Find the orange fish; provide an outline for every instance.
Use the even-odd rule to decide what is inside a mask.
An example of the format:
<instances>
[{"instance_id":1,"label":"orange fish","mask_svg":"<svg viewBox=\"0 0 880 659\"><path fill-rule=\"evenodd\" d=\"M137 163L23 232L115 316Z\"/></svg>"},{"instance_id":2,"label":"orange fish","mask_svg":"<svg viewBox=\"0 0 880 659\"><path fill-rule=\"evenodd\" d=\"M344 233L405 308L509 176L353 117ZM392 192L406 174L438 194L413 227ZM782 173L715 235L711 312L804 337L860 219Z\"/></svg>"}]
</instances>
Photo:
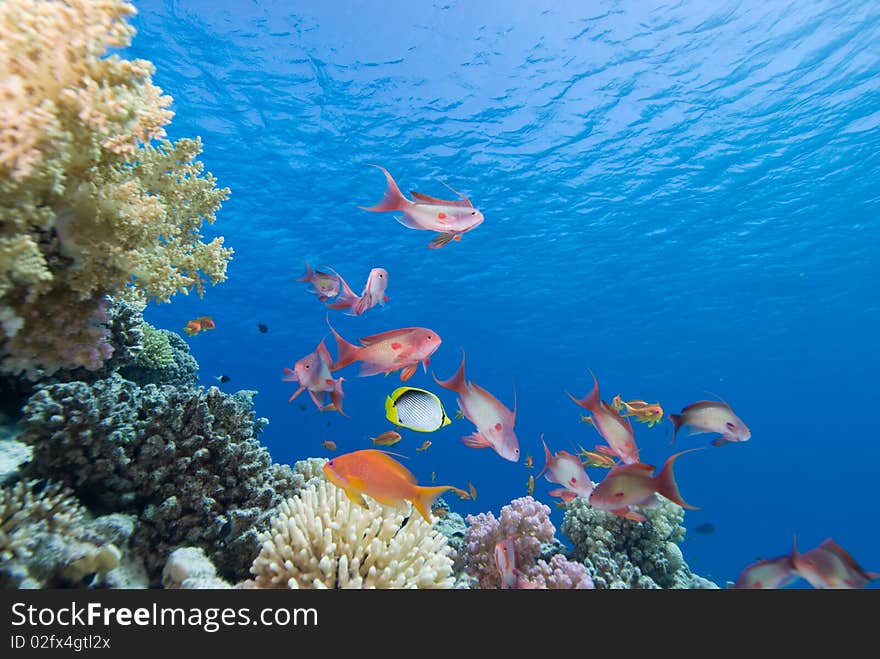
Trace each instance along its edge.
<instances>
[{"instance_id":1,"label":"orange fish","mask_svg":"<svg viewBox=\"0 0 880 659\"><path fill-rule=\"evenodd\" d=\"M337 450L337 446L335 442L331 440L325 440L322 444L324 448L328 450L333 451Z\"/></svg>"},{"instance_id":2,"label":"orange fish","mask_svg":"<svg viewBox=\"0 0 880 659\"><path fill-rule=\"evenodd\" d=\"M189 320L183 330L184 332L191 336L198 334L201 330L201 324L194 320Z\"/></svg>"},{"instance_id":3,"label":"orange fish","mask_svg":"<svg viewBox=\"0 0 880 659\"><path fill-rule=\"evenodd\" d=\"M370 437L374 445L389 446L393 445L400 441L402 437L398 432L391 430L382 433L376 437Z\"/></svg>"},{"instance_id":4,"label":"orange fish","mask_svg":"<svg viewBox=\"0 0 880 659\"><path fill-rule=\"evenodd\" d=\"M357 504L364 505L363 495L368 495L381 504L398 507L403 506L405 501L409 501L419 512L427 522L431 523L429 512L437 496L449 490L467 496L467 493L453 486L419 486L414 475L399 462L383 451L375 449L364 449L337 456L325 463L323 473L328 480L345 491L346 495Z\"/></svg>"},{"instance_id":5,"label":"orange fish","mask_svg":"<svg viewBox=\"0 0 880 659\"><path fill-rule=\"evenodd\" d=\"M636 421L648 424L648 427L652 427L662 419L664 413L662 408L658 403L650 404L642 400L623 401L619 394L612 399L612 407L619 412L626 410L621 416L628 417L634 417Z\"/></svg>"},{"instance_id":6,"label":"orange fish","mask_svg":"<svg viewBox=\"0 0 880 659\"><path fill-rule=\"evenodd\" d=\"M423 444L419 447L415 451L421 452L426 451L432 444L433 443L429 440L425 440Z\"/></svg>"},{"instance_id":7,"label":"orange fish","mask_svg":"<svg viewBox=\"0 0 880 659\"><path fill-rule=\"evenodd\" d=\"M215 324L213 320L210 316L201 316L197 318L189 321L183 329L188 335L192 336L201 332L215 329Z\"/></svg>"},{"instance_id":8,"label":"orange fish","mask_svg":"<svg viewBox=\"0 0 880 659\"><path fill-rule=\"evenodd\" d=\"M477 491L475 487L472 483L468 482L468 488L471 500L476 500L477 498Z\"/></svg>"},{"instance_id":9,"label":"orange fish","mask_svg":"<svg viewBox=\"0 0 880 659\"><path fill-rule=\"evenodd\" d=\"M533 468L533 459L531 455L530 454L526 456L525 461L525 467L529 468Z\"/></svg>"},{"instance_id":10,"label":"orange fish","mask_svg":"<svg viewBox=\"0 0 880 659\"><path fill-rule=\"evenodd\" d=\"M586 451L583 447L579 447L579 451L577 455L582 461L585 467L611 468L617 464L614 455L609 455L598 451ZM596 446L597 449L608 448L603 446Z\"/></svg>"},{"instance_id":11,"label":"orange fish","mask_svg":"<svg viewBox=\"0 0 880 659\"><path fill-rule=\"evenodd\" d=\"M527 487L527 492L528 496L532 496L534 492L535 484L534 475L530 475L526 483Z\"/></svg>"}]
</instances>

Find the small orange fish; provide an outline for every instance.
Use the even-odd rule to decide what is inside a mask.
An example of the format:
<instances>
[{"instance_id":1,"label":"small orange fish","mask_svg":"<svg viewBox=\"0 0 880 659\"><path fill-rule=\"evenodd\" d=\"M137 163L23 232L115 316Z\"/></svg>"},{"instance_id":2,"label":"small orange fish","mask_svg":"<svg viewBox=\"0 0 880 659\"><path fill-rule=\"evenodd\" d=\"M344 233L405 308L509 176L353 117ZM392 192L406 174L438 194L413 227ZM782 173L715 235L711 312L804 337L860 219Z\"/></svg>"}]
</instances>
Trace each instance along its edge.
<instances>
[{"instance_id":1,"label":"small orange fish","mask_svg":"<svg viewBox=\"0 0 880 659\"><path fill-rule=\"evenodd\" d=\"M577 455L582 461L585 467L611 468L617 464L614 456L597 451L586 451L583 447L579 447L580 449ZM597 448L604 448L600 446Z\"/></svg>"},{"instance_id":2,"label":"small orange fish","mask_svg":"<svg viewBox=\"0 0 880 659\"><path fill-rule=\"evenodd\" d=\"M390 430L382 433L376 437L370 437L374 445L389 446L393 445L400 441L402 437L398 432Z\"/></svg>"},{"instance_id":3,"label":"small orange fish","mask_svg":"<svg viewBox=\"0 0 880 659\"><path fill-rule=\"evenodd\" d=\"M431 473L431 483L434 483L436 479L436 473L437 472L433 471Z\"/></svg>"},{"instance_id":4,"label":"small orange fish","mask_svg":"<svg viewBox=\"0 0 880 659\"><path fill-rule=\"evenodd\" d=\"M591 416L587 415L581 415L580 418L581 423L585 423L591 425L593 425L593 421Z\"/></svg>"},{"instance_id":5,"label":"small orange fish","mask_svg":"<svg viewBox=\"0 0 880 659\"><path fill-rule=\"evenodd\" d=\"M381 504L400 507L408 500L415 507L427 522L431 524L430 511L437 496L448 490L467 496L466 492L453 486L419 486L416 477L399 462L383 451L375 449L364 449L336 456L328 461L322 466L325 477L336 486L344 490L349 499L357 503L364 504L362 495L368 495Z\"/></svg>"},{"instance_id":6,"label":"small orange fish","mask_svg":"<svg viewBox=\"0 0 880 659\"><path fill-rule=\"evenodd\" d=\"M640 422L647 423L648 427L652 427L662 419L664 413L662 408L658 403L650 404L642 400L623 401L619 394L612 399L612 407L617 411L626 411L621 415L625 417L629 416L634 417L636 421Z\"/></svg>"},{"instance_id":7,"label":"small orange fish","mask_svg":"<svg viewBox=\"0 0 880 659\"><path fill-rule=\"evenodd\" d=\"M531 455L530 454L526 456L525 461L525 467L529 468L533 468L533 459Z\"/></svg>"},{"instance_id":8,"label":"small orange fish","mask_svg":"<svg viewBox=\"0 0 880 659\"><path fill-rule=\"evenodd\" d=\"M468 482L468 488L471 500L476 500L477 498L477 491L475 487L472 483Z\"/></svg>"},{"instance_id":9,"label":"small orange fish","mask_svg":"<svg viewBox=\"0 0 880 659\"><path fill-rule=\"evenodd\" d=\"M528 496L532 496L534 492L535 484L534 475L530 475L526 483Z\"/></svg>"},{"instance_id":10,"label":"small orange fish","mask_svg":"<svg viewBox=\"0 0 880 659\"><path fill-rule=\"evenodd\" d=\"M421 452L426 451L432 444L433 443L429 440L425 440L423 444L419 447L415 451Z\"/></svg>"},{"instance_id":11,"label":"small orange fish","mask_svg":"<svg viewBox=\"0 0 880 659\"><path fill-rule=\"evenodd\" d=\"M322 444L324 448L328 450L333 451L337 450L337 446L335 442L331 440L325 440Z\"/></svg>"},{"instance_id":12,"label":"small orange fish","mask_svg":"<svg viewBox=\"0 0 880 659\"><path fill-rule=\"evenodd\" d=\"M215 329L215 324L213 320L210 316L202 316L195 319L188 321L186 325L183 329L188 335L192 336L201 332Z\"/></svg>"}]
</instances>

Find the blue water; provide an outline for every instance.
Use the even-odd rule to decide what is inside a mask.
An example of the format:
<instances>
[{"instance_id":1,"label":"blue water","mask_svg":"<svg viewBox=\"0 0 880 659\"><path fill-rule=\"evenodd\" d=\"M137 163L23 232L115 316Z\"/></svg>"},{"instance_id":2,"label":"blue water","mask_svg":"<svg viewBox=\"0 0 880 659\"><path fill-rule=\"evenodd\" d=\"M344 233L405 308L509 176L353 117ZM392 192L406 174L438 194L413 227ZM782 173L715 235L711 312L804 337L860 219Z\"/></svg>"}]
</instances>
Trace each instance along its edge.
<instances>
[{"instance_id":1,"label":"blue water","mask_svg":"<svg viewBox=\"0 0 880 659\"><path fill-rule=\"evenodd\" d=\"M802 550L832 536L866 569L880 570L877 470L880 454L875 418L880 266L880 11L874 1L552 2L453 1L338 2L213 0L209 2L141 1L133 23L139 31L126 55L155 62L155 82L174 98L171 138L202 136L206 168L233 191L206 236L223 235L236 252L224 284L146 311L148 321L179 331L192 316L211 314L218 329L188 339L207 386L222 372L233 378L222 389L257 388L256 411L271 420L261 438L279 463L329 454L320 443L332 438L342 452L371 446L369 438L388 428L382 401L400 382L397 375L357 378L355 366L343 369L346 417L317 411L305 395L288 405L295 384L281 382L281 370L312 351L328 332L323 305L296 282L305 262L335 267L359 293L372 266L390 271L389 304L357 318L330 311L333 326L347 339L411 325L433 328L444 340L430 365L440 378L450 377L465 349L468 376L511 407L516 386L520 447L542 467L541 432L553 451L600 441L563 391L585 395L595 371L603 396L659 400L668 413L715 392L726 400L752 430L751 441L686 455L675 466L682 495L701 510L686 513L686 527L712 522L714 534L690 534L681 548L693 570L722 584L752 561L788 553L795 532ZM524 492L529 469L459 443L474 427L463 419L430 436L406 431L398 449L420 481L477 486L477 501L450 500L457 512L495 511ZM358 210L379 200L385 184L370 162L387 167L403 189L444 196L439 179L468 195L487 218L482 226L441 250L425 249L433 234L405 229L389 215ZM670 448L671 423L635 427L643 461L658 465L676 449L707 445L710 435L683 436ZM409 383L437 391L452 416L456 398L420 371ZM551 485L541 479L534 495L549 504ZM426 452L414 451L426 437L434 442Z\"/></svg>"}]
</instances>

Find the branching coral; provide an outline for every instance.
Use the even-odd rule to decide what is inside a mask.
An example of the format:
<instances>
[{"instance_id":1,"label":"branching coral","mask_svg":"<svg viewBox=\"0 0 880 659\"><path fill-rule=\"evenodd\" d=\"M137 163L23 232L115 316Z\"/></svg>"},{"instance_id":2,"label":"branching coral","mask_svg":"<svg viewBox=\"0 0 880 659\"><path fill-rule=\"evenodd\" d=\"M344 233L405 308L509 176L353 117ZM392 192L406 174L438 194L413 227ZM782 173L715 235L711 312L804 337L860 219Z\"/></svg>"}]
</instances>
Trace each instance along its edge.
<instances>
[{"instance_id":1,"label":"branching coral","mask_svg":"<svg viewBox=\"0 0 880 659\"><path fill-rule=\"evenodd\" d=\"M691 573L677 544L684 538L685 529L681 524L684 518L683 508L661 497L655 506L638 508L649 519L644 523L635 522L593 508L581 497L567 504L561 531L574 543L573 556L585 564L592 576L597 588L638 588L642 589L665 588L711 588L715 585Z\"/></svg>"},{"instance_id":2,"label":"branching coral","mask_svg":"<svg viewBox=\"0 0 880 659\"><path fill-rule=\"evenodd\" d=\"M233 250L223 247L222 236L203 243L202 224L212 222L229 189L217 189L213 178L196 159L202 148L199 140L180 139L175 145L162 138L171 119L170 98L151 82L154 66L145 60L126 61L115 55L106 56L107 48L127 46L135 30L125 21L135 8L122 0L7 0L0 4L0 358L0 370L33 378L80 366L95 371L109 355L102 318L105 294L127 295L133 299L166 301L178 291L203 293L205 282L222 282ZM53 330L46 323L63 324L65 331L52 340L34 339Z\"/></svg>"},{"instance_id":3,"label":"branching coral","mask_svg":"<svg viewBox=\"0 0 880 659\"><path fill-rule=\"evenodd\" d=\"M452 561L446 539L418 514L411 514L407 521L401 511L385 507L368 498L366 507L352 503L342 490L325 480L315 479L300 494L281 503L269 531L261 534L262 548L251 569L256 579L242 586L264 588L447 588L453 587Z\"/></svg>"},{"instance_id":4,"label":"branching coral","mask_svg":"<svg viewBox=\"0 0 880 659\"><path fill-rule=\"evenodd\" d=\"M495 544L501 540L513 539L516 551L516 567L531 583L531 587L567 589L571 588L586 589L593 588L593 584L583 565L569 561L559 554L552 556L549 563L537 557L542 555L543 547L554 541L555 528L549 518L549 507L528 496L516 499L502 508L498 520L491 512L467 516L468 528L465 537L466 552L465 565L467 572L478 579L480 589L496 589L502 587L500 572L495 560Z\"/></svg>"},{"instance_id":5,"label":"branching coral","mask_svg":"<svg viewBox=\"0 0 880 659\"><path fill-rule=\"evenodd\" d=\"M203 546L224 574L233 580L244 578L259 545L255 534L267 525L271 508L296 490L290 468L272 464L269 454L254 437L254 413L239 400L212 387L208 389L149 385L141 388L115 374L92 384L77 382L44 386L25 404L21 440L33 446L34 458L29 468L30 475L63 480L88 505L109 512L133 512L140 518L134 537L147 562L152 579L157 583L168 553L178 546Z\"/></svg>"}]
</instances>

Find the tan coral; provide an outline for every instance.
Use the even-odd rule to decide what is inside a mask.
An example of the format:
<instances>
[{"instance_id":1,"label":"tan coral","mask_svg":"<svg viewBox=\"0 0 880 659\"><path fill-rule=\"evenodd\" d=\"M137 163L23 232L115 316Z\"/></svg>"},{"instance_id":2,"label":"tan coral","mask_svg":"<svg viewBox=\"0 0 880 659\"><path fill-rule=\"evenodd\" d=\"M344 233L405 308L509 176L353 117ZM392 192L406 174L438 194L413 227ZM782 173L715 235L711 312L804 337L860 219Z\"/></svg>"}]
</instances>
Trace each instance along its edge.
<instances>
[{"instance_id":1,"label":"tan coral","mask_svg":"<svg viewBox=\"0 0 880 659\"><path fill-rule=\"evenodd\" d=\"M199 161L201 141L182 139L175 143L162 139L173 114L168 108L172 100L150 81L155 67L146 60L129 61L106 53L109 47L127 47L135 30L125 21L136 9L122 0L6 0L0 3L0 280L0 370L32 376L84 365L66 360L65 355L97 354L87 346L44 345L37 353L7 339L20 332L41 332L29 317L35 307L47 314L69 302L71 294L93 306L107 293L143 303L152 298L163 303L176 293L204 293L205 284L223 282L232 251L224 246L222 236L205 242L201 228L210 222L230 191L216 188L216 182ZM85 324L93 317L93 308L79 314ZM72 331L72 342L84 333Z\"/></svg>"},{"instance_id":2,"label":"tan coral","mask_svg":"<svg viewBox=\"0 0 880 659\"><path fill-rule=\"evenodd\" d=\"M256 579L239 585L246 588L452 588L454 583L450 551L445 538L418 514L410 515L404 526L405 514L399 510L385 507L368 498L366 507L352 503L341 489L326 481L316 479L297 496L282 502L268 532L261 534L262 548L251 569Z\"/></svg>"}]
</instances>

